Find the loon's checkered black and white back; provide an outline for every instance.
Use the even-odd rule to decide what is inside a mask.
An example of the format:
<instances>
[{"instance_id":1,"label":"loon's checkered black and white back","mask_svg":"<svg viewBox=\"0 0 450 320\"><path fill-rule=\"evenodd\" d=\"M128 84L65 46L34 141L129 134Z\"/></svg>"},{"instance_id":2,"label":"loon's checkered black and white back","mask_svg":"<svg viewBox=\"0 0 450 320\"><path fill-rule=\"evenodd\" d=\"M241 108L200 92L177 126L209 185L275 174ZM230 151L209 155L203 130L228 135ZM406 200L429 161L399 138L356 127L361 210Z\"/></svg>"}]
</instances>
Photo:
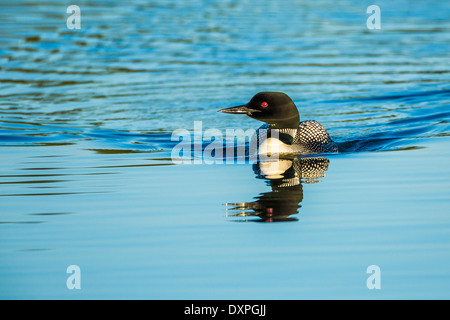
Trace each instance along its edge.
<instances>
[{"instance_id":1,"label":"loon's checkered black and white back","mask_svg":"<svg viewBox=\"0 0 450 320\"><path fill-rule=\"evenodd\" d=\"M299 145L303 147L310 153L329 153L338 151L337 145L333 142L325 128L318 122L313 120L309 120L300 122L299 128L298 128L293 141L293 145Z\"/></svg>"}]
</instances>

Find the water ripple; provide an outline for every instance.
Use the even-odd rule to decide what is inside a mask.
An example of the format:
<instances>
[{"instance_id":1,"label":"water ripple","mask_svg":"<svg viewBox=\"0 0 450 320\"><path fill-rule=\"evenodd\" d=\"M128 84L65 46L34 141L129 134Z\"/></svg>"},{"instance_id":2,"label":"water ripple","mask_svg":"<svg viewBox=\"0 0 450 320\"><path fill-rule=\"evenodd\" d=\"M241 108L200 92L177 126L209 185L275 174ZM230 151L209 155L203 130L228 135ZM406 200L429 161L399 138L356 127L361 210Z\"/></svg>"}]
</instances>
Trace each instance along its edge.
<instances>
[{"instance_id":1,"label":"water ripple","mask_svg":"<svg viewBox=\"0 0 450 320\"><path fill-rule=\"evenodd\" d=\"M68 146L100 155L129 155L143 153L155 158L166 157L175 143L171 139L172 131L181 127L192 132L194 120L203 122L204 129L257 128L260 124L248 119L223 117L215 112L220 108L241 103L260 90L283 91L292 97L298 106L303 120L314 119L322 122L341 147L341 152L392 150L415 147L415 140L448 135L450 92L448 84L450 69L448 54L450 50L449 37L448 2L434 1L432 7L402 1L396 8L409 8L407 17L387 5L382 30L376 33L365 28L365 10L359 10L355 2L337 5L331 1L323 0L312 3L297 1L282 3L264 1L256 5L249 2L211 1L204 5L167 1L123 3L113 1L110 8L101 3L84 3L83 26L80 30L68 30L65 24L66 13L52 1L38 5L25 1L5 4L0 14L2 21L0 60L0 147L46 147L50 157L59 148ZM28 17L26 21L13 19L17 12Z\"/></svg>"}]
</instances>

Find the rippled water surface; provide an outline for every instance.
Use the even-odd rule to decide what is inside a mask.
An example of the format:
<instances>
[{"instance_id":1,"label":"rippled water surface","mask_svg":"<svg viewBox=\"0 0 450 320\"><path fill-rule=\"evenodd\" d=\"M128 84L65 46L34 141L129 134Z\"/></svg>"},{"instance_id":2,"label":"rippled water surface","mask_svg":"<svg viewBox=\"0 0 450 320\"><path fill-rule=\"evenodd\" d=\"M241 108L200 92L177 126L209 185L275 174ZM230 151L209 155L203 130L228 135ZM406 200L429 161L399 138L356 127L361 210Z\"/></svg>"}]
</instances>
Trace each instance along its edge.
<instances>
[{"instance_id":1,"label":"rippled water surface","mask_svg":"<svg viewBox=\"0 0 450 320\"><path fill-rule=\"evenodd\" d=\"M381 11L381 30L369 30L366 25L368 1L80 1L81 29L69 30L66 25L68 1L1 1L0 10L0 298L31 298L265 299L336 298L450 298L450 169L448 165L450 158L450 3L446 1L377 1ZM223 132L229 128L256 129L261 123L247 117L217 113L218 109L245 103L258 91L283 91L295 101L303 120L313 119L322 123L339 146L340 153L282 161L280 173L272 174L272 163L218 164L174 164L170 154L179 141L171 136L176 128L194 132L194 121L202 121L202 130L215 128ZM81 270L81 290L66 288L67 266L78 265ZM381 289L368 290L366 283L369 265L380 266Z\"/></svg>"}]
</instances>

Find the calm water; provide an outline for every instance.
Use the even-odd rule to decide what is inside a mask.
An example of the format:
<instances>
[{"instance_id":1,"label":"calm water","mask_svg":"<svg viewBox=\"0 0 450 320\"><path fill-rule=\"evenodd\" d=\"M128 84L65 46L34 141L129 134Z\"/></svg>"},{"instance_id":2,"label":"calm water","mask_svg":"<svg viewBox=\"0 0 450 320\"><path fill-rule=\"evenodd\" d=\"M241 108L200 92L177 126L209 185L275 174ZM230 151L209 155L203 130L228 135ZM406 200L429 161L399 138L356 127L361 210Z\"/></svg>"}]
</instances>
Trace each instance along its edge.
<instances>
[{"instance_id":1,"label":"calm water","mask_svg":"<svg viewBox=\"0 0 450 320\"><path fill-rule=\"evenodd\" d=\"M368 30L366 26L368 1L147 1L81 1L81 30L69 30L66 25L68 1L49 1L41 3L27 1L1 2L0 11L0 295L2 299L33 298L262 299L355 298L450 299L450 146L450 3L446 1L380 1L382 30ZM203 129L256 128L261 124L249 118L216 113L218 109L244 103L259 91L284 91L296 102L303 120L316 119L324 125L340 147L340 153L284 162L286 170L280 177L268 176L268 164L174 165L170 154L177 141L170 141L174 129L194 130L194 121L202 121ZM68 265L78 265L81 270L81 290L69 290L66 285ZM377 264L381 271L381 290L368 290L366 268Z\"/></svg>"}]
</instances>

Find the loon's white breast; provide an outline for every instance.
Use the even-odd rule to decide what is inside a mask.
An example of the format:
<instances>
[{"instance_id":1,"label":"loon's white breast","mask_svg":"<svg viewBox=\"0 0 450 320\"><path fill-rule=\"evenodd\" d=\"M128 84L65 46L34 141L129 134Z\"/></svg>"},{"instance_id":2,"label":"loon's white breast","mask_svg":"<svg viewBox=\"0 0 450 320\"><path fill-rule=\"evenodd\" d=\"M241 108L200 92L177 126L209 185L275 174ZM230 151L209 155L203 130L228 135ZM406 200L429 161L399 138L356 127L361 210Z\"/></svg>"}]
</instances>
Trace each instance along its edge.
<instances>
[{"instance_id":1,"label":"loon's white breast","mask_svg":"<svg viewBox=\"0 0 450 320\"><path fill-rule=\"evenodd\" d=\"M290 143L286 143L286 137L293 141L297 132L297 129L291 128L276 129L276 130L270 128L269 124L263 124L257 131L258 154L272 154L295 153L297 148ZM269 129L271 131L268 138Z\"/></svg>"},{"instance_id":2,"label":"loon's white breast","mask_svg":"<svg viewBox=\"0 0 450 320\"><path fill-rule=\"evenodd\" d=\"M291 145L286 144L280 140L275 138L270 137L270 138L265 139L261 144L258 149L258 154L276 154L289 153L293 153L293 146Z\"/></svg>"}]
</instances>

